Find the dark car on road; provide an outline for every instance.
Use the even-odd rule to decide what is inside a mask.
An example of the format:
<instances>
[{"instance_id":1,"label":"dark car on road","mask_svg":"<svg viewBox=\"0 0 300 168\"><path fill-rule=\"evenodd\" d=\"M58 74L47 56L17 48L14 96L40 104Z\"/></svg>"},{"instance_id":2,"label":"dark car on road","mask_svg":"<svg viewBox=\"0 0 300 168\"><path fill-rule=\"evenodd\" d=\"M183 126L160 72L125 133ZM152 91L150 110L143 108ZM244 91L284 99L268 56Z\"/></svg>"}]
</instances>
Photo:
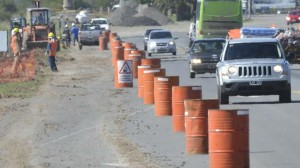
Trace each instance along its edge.
<instances>
[{"instance_id":1,"label":"dark car on road","mask_svg":"<svg viewBox=\"0 0 300 168\"><path fill-rule=\"evenodd\" d=\"M216 65L219 60L221 52L222 52L224 44L225 44L225 39L219 38L213 38L209 39L203 39L194 41L194 42L188 52L188 60L189 66L190 78L195 78L195 75L198 74L211 73L215 73L216 69Z\"/></svg>"},{"instance_id":2,"label":"dark car on road","mask_svg":"<svg viewBox=\"0 0 300 168\"><path fill-rule=\"evenodd\" d=\"M290 24L296 23L300 23L300 11L298 8L297 10L293 10L289 12L286 18L288 26Z\"/></svg>"},{"instance_id":3,"label":"dark car on road","mask_svg":"<svg viewBox=\"0 0 300 168\"><path fill-rule=\"evenodd\" d=\"M144 50L146 51L147 49L147 44L149 39L149 35L151 32L152 31L156 30L160 30L162 29L155 28L153 29L147 29L143 35Z\"/></svg>"}]
</instances>

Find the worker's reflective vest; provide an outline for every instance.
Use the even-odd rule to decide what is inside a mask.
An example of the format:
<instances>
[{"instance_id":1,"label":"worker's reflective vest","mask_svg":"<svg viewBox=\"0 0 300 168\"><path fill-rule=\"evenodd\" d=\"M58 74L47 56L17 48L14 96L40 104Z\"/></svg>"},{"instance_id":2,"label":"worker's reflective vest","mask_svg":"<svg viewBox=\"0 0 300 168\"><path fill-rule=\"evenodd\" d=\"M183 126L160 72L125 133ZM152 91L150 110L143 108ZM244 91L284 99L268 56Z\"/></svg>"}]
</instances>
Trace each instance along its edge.
<instances>
[{"instance_id":1,"label":"worker's reflective vest","mask_svg":"<svg viewBox=\"0 0 300 168\"><path fill-rule=\"evenodd\" d=\"M15 55L17 52L20 52L20 46L18 45L20 45L18 36L17 35L13 35L12 37L11 44L12 50Z\"/></svg>"},{"instance_id":2,"label":"worker's reflective vest","mask_svg":"<svg viewBox=\"0 0 300 168\"><path fill-rule=\"evenodd\" d=\"M49 53L49 56L56 56L57 48L58 43L56 39L51 39L51 41L50 39L48 43L49 51L48 49Z\"/></svg>"}]
</instances>

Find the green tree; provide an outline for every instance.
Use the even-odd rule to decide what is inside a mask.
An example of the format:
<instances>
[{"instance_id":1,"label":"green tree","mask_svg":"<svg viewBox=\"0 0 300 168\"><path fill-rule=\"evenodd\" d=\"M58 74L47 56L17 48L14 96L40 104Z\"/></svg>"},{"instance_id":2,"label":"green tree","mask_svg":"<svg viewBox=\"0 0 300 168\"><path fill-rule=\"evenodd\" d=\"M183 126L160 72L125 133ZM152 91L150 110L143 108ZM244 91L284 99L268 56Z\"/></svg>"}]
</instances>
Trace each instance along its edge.
<instances>
[{"instance_id":1,"label":"green tree","mask_svg":"<svg viewBox=\"0 0 300 168\"><path fill-rule=\"evenodd\" d=\"M0 19L3 20L9 20L11 13L15 13L16 10L17 12L17 7L14 1L2 0L4 1L0 1Z\"/></svg>"}]
</instances>

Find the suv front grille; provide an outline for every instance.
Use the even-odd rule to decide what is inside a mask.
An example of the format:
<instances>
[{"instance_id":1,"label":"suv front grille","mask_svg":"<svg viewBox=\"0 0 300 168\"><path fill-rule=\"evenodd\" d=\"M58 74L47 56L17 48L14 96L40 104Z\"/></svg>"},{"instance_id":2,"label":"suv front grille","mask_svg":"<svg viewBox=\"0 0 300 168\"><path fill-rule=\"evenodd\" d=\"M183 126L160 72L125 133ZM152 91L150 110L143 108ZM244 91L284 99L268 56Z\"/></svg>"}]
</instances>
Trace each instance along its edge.
<instances>
[{"instance_id":1,"label":"suv front grille","mask_svg":"<svg viewBox=\"0 0 300 168\"><path fill-rule=\"evenodd\" d=\"M160 46L166 46L168 44L166 43L158 43L155 45Z\"/></svg>"},{"instance_id":2,"label":"suv front grille","mask_svg":"<svg viewBox=\"0 0 300 168\"><path fill-rule=\"evenodd\" d=\"M267 76L271 76L272 74L272 70L271 66L241 66L243 67L239 67L239 76L242 77L254 77Z\"/></svg>"}]
</instances>

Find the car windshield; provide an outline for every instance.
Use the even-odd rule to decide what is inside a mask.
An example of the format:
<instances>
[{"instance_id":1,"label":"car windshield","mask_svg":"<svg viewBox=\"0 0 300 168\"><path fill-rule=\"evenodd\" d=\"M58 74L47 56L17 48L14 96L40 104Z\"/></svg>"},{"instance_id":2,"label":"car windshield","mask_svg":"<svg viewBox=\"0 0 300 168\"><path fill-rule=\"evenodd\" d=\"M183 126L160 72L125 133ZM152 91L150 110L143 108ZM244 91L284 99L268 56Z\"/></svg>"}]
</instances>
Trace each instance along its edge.
<instances>
[{"instance_id":1,"label":"car windshield","mask_svg":"<svg viewBox=\"0 0 300 168\"><path fill-rule=\"evenodd\" d=\"M241 44L229 44L226 55L225 60L244 59L248 59L267 58L271 58L275 59L282 58L281 51L277 43L246 43Z\"/></svg>"},{"instance_id":2,"label":"car windshield","mask_svg":"<svg viewBox=\"0 0 300 168\"><path fill-rule=\"evenodd\" d=\"M168 38L172 38L172 36L171 32L152 32L150 35L150 39L159 39Z\"/></svg>"},{"instance_id":3,"label":"car windshield","mask_svg":"<svg viewBox=\"0 0 300 168\"><path fill-rule=\"evenodd\" d=\"M93 22L91 23L96 24L107 24L107 21L105 20L93 20Z\"/></svg>"},{"instance_id":4,"label":"car windshield","mask_svg":"<svg viewBox=\"0 0 300 168\"><path fill-rule=\"evenodd\" d=\"M146 31L145 35L147 36L152 32L150 31L158 30L162 30L160 29L150 29L146 30Z\"/></svg>"},{"instance_id":5,"label":"car windshield","mask_svg":"<svg viewBox=\"0 0 300 168\"><path fill-rule=\"evenodd\" d=\"M195 41L192 47L191 48L191 53L218 53L220 54L222 52L225 41L220 41L221 40L217 41Z\"/></svg>"}]
</instances>

